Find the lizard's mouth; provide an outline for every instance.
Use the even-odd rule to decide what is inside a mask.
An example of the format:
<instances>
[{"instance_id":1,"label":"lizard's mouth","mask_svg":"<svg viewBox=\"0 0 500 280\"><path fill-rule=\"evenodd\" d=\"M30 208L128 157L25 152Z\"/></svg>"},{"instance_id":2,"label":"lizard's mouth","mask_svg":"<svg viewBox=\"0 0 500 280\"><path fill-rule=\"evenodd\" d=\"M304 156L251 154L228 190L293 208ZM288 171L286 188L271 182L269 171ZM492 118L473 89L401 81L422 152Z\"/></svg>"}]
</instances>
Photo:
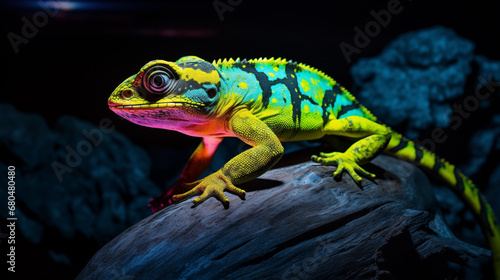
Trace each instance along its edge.
<instances>
[{"instance_id":1,"label":"lizard's mouth","mask_svg":"<svg viewBox=\"0 0 500 280\"><path fill-rule=\"evenodd\" d=\"M108 106L111 107L118 109L131 109L135 110L140 109L145 109L166 108L187 107L201 107L205 106L205 104L197 102L162 102L158 103L140 104L133 104L127 105L123 104L119 104L108 101Z\"/></svg>"}]
</instances>

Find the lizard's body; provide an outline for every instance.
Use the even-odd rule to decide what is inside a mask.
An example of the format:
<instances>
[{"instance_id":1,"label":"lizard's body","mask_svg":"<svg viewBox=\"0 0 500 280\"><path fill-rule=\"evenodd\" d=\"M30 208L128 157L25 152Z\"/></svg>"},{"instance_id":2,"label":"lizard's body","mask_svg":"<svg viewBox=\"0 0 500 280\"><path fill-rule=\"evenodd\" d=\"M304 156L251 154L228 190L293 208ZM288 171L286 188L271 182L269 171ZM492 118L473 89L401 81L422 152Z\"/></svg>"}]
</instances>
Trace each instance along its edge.
<instances>
[{"instance_id":1,"label":"lizard's body","mask_svg":"<svg viewBox=\"0 0 500 280\"><path fill-rule=\"evenodd\" d=\"M322 153L318 156L313 156L312 160L321 164L338 166L333 176L338 177L345 169L356 182L363 180L358 176L375 177L360 166L368 162L382 152L413 162L442 179L468 206L479 220L492 248L497 279L500 279L500 230L490 207L473 183L451 164L403 137L381 123L344 88L324 73L309 66L282 59L227 60L209 63L197 57L189 56L174 62L159 60L149 62L139 72L122 83L109 98L109 106L117 114L135 123L145 126L173 130L189 135L204 138L189 160L178 182L162 196L152 201L150 206L156 211L173 203L197 195L201 196L193 201L197 205L212 196L218 198L227 208L230 204L223 192L228 191L244 198L245 192L234 185L254 179L272 167L280 158L283 153L281 142L319 139L326 135L350 137L356 141L344 152ZM217 172L193 183L209 165L214 153L223 137L237 137L253 147L232 159Z\"/></svg>"}]
</instances>

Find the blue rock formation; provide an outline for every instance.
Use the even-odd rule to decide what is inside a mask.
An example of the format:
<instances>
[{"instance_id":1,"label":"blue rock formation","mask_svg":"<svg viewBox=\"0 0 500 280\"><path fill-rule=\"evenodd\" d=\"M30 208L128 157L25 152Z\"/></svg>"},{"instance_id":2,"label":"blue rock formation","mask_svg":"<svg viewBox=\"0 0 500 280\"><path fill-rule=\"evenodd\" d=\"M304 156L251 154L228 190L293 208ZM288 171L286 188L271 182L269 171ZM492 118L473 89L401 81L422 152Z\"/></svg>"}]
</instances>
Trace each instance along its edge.
<instances>
[{"instance_id":1,"label":"blue rock formation","mask_svg":"<svg viewBox=\"0 0 500 280\"><path fill-rule=\"evenodd\" d=\"M111 121L104 119L103 123L109 125L100 127L70 116L64 116L59 119L53 128L49 127L42 117L34 114L22 113L9 104L0 104L2 115L0 119L0 148L2 155L0 166L1 170L7 170L7 166L12 165L16 167L16 208L15 213L18 218L18 235L34 246L41 246L47 249L46 253L56 262L71 264L78 255L70 252L80 251L85 244L103 245L115 236L151 213L147 203L152 195L161 193L160 189L149 179L150 159L142 149L132 144L124 135L114 130ZM7 207L2 207L0 213L2 217L7 217ZM0 192L0 200L7 201L7 192ZM63 249L60 244L66 244Z\"/></svg>"},{"instance_id":2,"label":"blue rock formation","mask_svg":"<svg viewBox=\"0 0 500 280\"><path fill-rule=\"evenodd\" d=\"M406 124L406 131L400 131L412 138L417 138L422 130L439 126L443 128L450 126L450 116L453 112L452 101L466 93L465 89L467 80L472 72L474 63L479 64L479 74L486 78L494 73L493 79L500 80L500 62L491 62L481 56L474 56L474 43L458 36L453 30L441 26L406 33L400 36L387 46L378 57L360 59L350 70L355 84L355 93L359 100L384 122L392 126Z\"/></svg>"}]
</instances>

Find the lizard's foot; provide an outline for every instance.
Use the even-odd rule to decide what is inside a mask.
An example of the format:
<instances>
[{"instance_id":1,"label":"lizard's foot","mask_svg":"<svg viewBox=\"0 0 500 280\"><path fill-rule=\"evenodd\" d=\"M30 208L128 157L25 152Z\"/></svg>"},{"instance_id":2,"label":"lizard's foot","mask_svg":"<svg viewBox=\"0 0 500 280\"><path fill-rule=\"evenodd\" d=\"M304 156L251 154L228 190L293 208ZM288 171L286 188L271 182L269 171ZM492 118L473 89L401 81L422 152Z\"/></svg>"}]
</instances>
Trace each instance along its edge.
<instances>
[{"instance_id":1,"label":"lizard's foot","mask_svg":"<svg viewBox=\"0 0 500 280\"><path fill-rule=\"evenodd\" d=\"M210 197L214 197L220 201L223 205L225 209L229 209L229 201L223 192L227 191L234 194L239 196L243 201L245 198L245 191L235 186L229 181L227 177L223 175L220 171L219 171L208 176L201 180L188 184L186 185L194 185L194 187L189 191L185 193L172 196L174 202L178 202L192 197L197 195L201 195L199 197L193 200L194 207L195 207L202 203Z\"/></svg>"},{"instance_id":2,"label":"lizard's foot","mask_svg":"<svg viewBox=\"0 0 500 280\"><path fill-rule=\"evenodd\" d=\"M320 156L313 155L311 158L312 161L323 165L330 166L337 166L337 170L333 174L334 179L339 179L341 175L344 170L348 172L352 179L359 183L362 181L362 177L358 175L362 175L369 178L375 178L375 175L365 170L361 167L352 159L344 153L338 152L334 152L330 153L320 153Z\"/></svg>"}]
</instances>

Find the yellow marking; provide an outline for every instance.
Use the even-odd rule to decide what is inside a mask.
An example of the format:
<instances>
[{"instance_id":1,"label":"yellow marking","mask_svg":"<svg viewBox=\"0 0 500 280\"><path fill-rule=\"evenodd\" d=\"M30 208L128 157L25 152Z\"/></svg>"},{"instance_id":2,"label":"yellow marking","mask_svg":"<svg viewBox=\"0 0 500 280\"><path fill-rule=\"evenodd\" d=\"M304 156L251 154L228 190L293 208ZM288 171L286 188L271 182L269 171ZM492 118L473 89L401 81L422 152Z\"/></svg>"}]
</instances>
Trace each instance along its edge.
<instances>
[{"instance_id":1,"label":"yellow marking","mask_svg":"<svg viewBox=\"0 0 500 280\"><path fill-rule=\"evenodd\" d=\"M247 89L248 86L247 85L245 82L240 82L238 85L239 87L243 89Z\"/></svg>"},{"instance_id":2,"label":"yellow marking","mask_svg":"<svg viewBox=\"0 0 500 280\"><path fill-rule=\"evenodd\" d=\"M153 66L151 65L160 64L166 64L170 66L175 72L179 73L182 69L182 68L173 62L171 62L163 60L154 60L149 62L141 68L141 72L145 70L147 68Z\"/></svg>"},{"instance_id":3,"label":"yellow marking","mask_svg":"<svg viewBox=\"0 0 500 280\"><path fill-rule=\"evenodd\" d=\"M423 156L420 162L422 165L427 167L430 169L432 169L434 167L435 159L435 155L424 150L423 152Z\"/></svg>"},{"instance_id":4,"label":"yellow marking","mask_svg":"<svg viewBox=\"0 0 500 280\"><path fill-rule=\"evenodd\" d=\"M341 87L341 90L345 93L346 97L352 101L356 100L355 99L355 97L343 87Z\"/></svg>"},{"instance_id":5,"label":"yellow marking","mask_svg":"<svg viewBox=\"0 0 500 280\"><path fill-rule=\"evenodd\" d=\"M398 156L401 156L401 158L406 159L410 161L414 161L415 159L415 152L414 148L408 145L406 147L397 152Z\"/></svg>"},{"instance_id":6,"label":"yellow marking","mask_svg":"<svg viewBox=\"0 0 500 280\"><path fill-rule=\"evenodd\" d=\"M317 85L319 80L311 78L310 77L311 82L313 85Z\"/></svg>"},{"instance_id":7,"label":"yellow marking","mask_svg":"<svg viewBox=\"0 0 500 280\"><path fill-rule=\"evenodd\" d=\"M323 101L324 94L324 90L320 87L316 87L314 93L313 99L321 106Z\"/></svg>"},{"instance_id":8,"label":"yellow marking","mask_svg":"<svg viewBox=\"0 0 500 280\"><path fill-rule=\"evenodd\" d=\"M275 98L274 98L271 100L273 104L277 103L279 101Z\"/></svg>"},{"instance_id":9,"label":"yellow marking","mask_svg":"<svg viewBox=\"0 0 500 280\"><path fill-rule=\"evenodd\" d=\"M213 84L217 84L220 80L217 70L214 70L209 73L203 71L199 69L187 68L183 68L181 76L181 80L182 79L187 81L192 79L193 80L200 84L206 82Z\"/></svg>"},{"instance_id":10,"label":"yellow marking","mask_svg":"<svg viewBox=\"0 0 500 280\"><path fill-rule=\"evenodd\" d=\"M295 88L295 92L298 92L298 90L299 89Z\"/></svg>"},{"instance_id":11,"label":"yellow marking","mask_svg":"<svg viewBox=\"0 0 500 280\"><path fill-rule=\"evenodd\" d=\"M243 63L242 68L246 68L246 65L244 64Z\"/></svg>"},{"instance_id":12,"label":"yellow marking","mask_svg":"<svg viewBox=\"0 0 500 280\"><path fill-rule=\"evenodd\" d=\"M300 83L300 85L304 90L306 92L310 90L310 86L308 81L304 79L302 79Z\"/></svg>"},{"instance_id":13,"label":"yellow marking","mask_svg":"<svg viewBox=\"0 0 500 280\"><path fill-rule=\"evenodd\" d=\"M204 106L204 104L202 103L183 100L180 100L180 102L163 102L159 103L143 104L131 104L121 105L115 106L120 109L126 108L124 109L148 109L152 108L179 107L185 106L187 107L200 106Z\"/></svg>"},{"instance_id":14,"label":"yellow marking","mask_svg":"<svg viewBox=\"0 0 500 280\"><path fill-rule=\"evenodd\" d=\"M291 76L292 78L296 78L295 77L292 73Z\"/></svg>"},{"instance_id":15,"label":"yellow marking","mask_svg":"<svg viewBox=\"0 0 500 280\"><path fill-rule=\"evenodd\" d=\"M304 106L304 113L309 113L310 109L309 111L309 107L306 103Z\"/></svg>"},{"instance_id":16,"label":"yellow marking","mask_svg":"<svg viewBox=\"0 0 500 280\"><path fill-rule=\"evenodd\" d=\"M450 183L451 185L456 186L457 182L454 172L454 166L446 165L448 164L444 163L445 168L441 168L438 172L441 177L446 181Z\"/></svg>"},{"instance_id":17,"label":"yellow marking","mask_svg":"<svg viewBox=\"0 0 500 280\"><path fill-rule=\"evenodd\" d=\"M273 66L273 70L277 72L278 70L279 72L279 67L275 66L274 68Z\"/></svg>"},{"instance_id":18,"label":"yellow marking","mask_svg":"<svg viewBox=\"0 0 500 280\"><path fill-rule=\"evenodd\" d=\"M327 86L332 87L338 83L336 81L332 79L333 80L330 80L327 84Z\"/></svg>"},{"instance_id":19,"label":"yellow marking","mask_svg":"<svg viewBox=\"0 0 500 280\"><path fill-rule=\"evenodd\" d=\"M271 72L269 72L268 75L272 77L275 77L275 74Z\"/></svg>"}]
</instances>

